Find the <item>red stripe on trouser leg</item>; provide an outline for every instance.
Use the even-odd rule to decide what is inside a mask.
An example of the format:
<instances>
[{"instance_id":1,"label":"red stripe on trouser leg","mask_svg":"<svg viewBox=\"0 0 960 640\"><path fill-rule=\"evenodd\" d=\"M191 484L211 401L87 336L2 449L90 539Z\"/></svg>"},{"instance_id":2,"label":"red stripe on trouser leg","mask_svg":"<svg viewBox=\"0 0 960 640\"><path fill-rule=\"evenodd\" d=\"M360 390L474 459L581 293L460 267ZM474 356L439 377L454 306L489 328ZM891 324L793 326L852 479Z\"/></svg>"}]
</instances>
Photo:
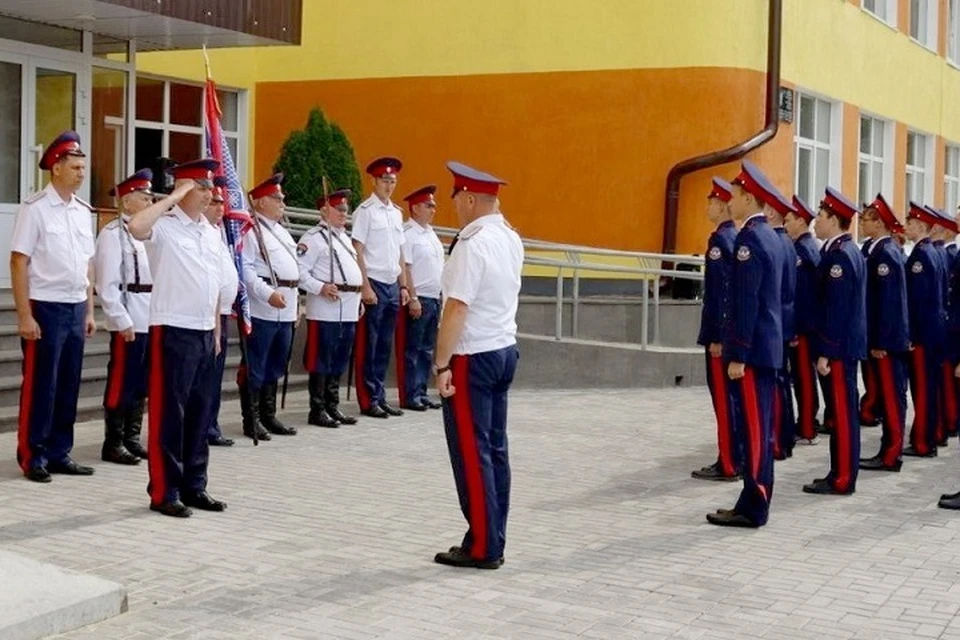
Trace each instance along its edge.
<instances>
[{"instance_id":1,"label":"red stripe on trouser leg","mask_svg":"<svg viewBox=\"0 0 960 640\"><path fill-rule=\"evenodd\" d=\"M125 376L126 356L126 342L121 332L114 332L112 337L111 354L112 365L107 388L106 400L105 404L107 409L114 410L118 408L122 397L123 385Z\"/></svg>"},{"instance_id":2,"label":"red stripe on trouser leg","mask_svg":"<svg viewBox=\"0 0 960 640\"><path fill-rule=\"evenodd\" d=\"M708 356L710 364L711 374L710 378L712 389L712 397L717 423L718 447L719 453L718 460L723 474L727 476L733 476L736 472L733 461L732 445L730 436L731 428L729 417L729 402L725 371L722 358Z\"/></svg>"},{"instance_id":3,"label":"red stripe on trouser leg","mask_svg":"<svg viewBox=\"0 0 960 640\"><path fill-rule=\"evenodd\" d=\"M876 407L878 403L879 389L874 369L868 363L864 370L864 377L865 393L862 399L859 414L861 421L868 422L876 421Z\"/></svg>"},{"instance_id":4,"label":"red stripe on trouser leg","mask_svg":"<svg viewBox=\"0 0 960 640\"><path fill-rule=\"evenodd\" d=\"M25 472L31 468L32 454L30 446L30 424L32 416L34 386L35 382L37 340L25 340L23 343L24 357L22 366L23 378L21 389L18 422L17 456L21 469Z\"/></svg>"},{"instance_id":5,"label":"red stripe on trouser leg","mask_svg":"<svg viewBox=\"0 0 960 640\"><path fill-rule=\"evenodd\" d=\"M148 440L148 458L150 485L150 496L152 504L160 504L166 500L167 484L161 440L165 387L163 377L164 373L163 352L163 326L153 326L150 332L150 356L148 422L149 435Z\"/></svg>"},{"instance_id":6,"label":"red stripe on trouser leg","mask_svg":"<svg viewBox=\"0 0 960 640\"><path fill-rule=\"evenodd\" d=\"M768 499L768 489L759 483L759 474L763 449L761 421L758 397L755 378L751 369L746 368L741 383L744 402L744 422L746 426L747 461L746 470L759 488L764 499Z\"/></svg>"},{"instance_id":7,"label":"red stripe on trouser leg","mask_svg":"<svg viewBox=\"0 0 960 640\"><path fill-rule=\"evenodd\" d=\"M816 431L814 409L814 394L815 394L811 355L809 349L809 342L807 336L799 336L797 347L798 378L800 390L799 423L801 437L810 440L816 437Z\"/></svg>"},{"instance_id":8,"label":"red stripe on trouser leg","mask_svg":"<svg viewBox=\"0 0 960 640\"><path fill-rule=\"evenodd\" d=\"M303 360L303 367L309 373L316 373L317 367L317 350L319 339L319 321L307 320L307 334Z\"/></svg>"},{"instance_id":9,"label":"red stripe on trouser leg","mask_svg":"<svg viewBox=\"0 0 960 640\"><path fill-rule=\"evenodd\" d=\"M913 428L911 432L912 445L917 452L922 455L929 453L927 428L930 408L929 404L930 400L927 393L927 378L925 348L919 345L913 347L913 360L915 388L914 393L915 416Z\"/></svg>"},{"instance_id":10,"label":"red stripe on trouser leg","mask_svg":"<svg viewBox=\"0 0 960 640\"><path fill-rule=\"evenodd\" d=\"M487 551L487 511L485 501L486 492L483 483L483 478L478 447L475 434L469 392L469 356L454 356L451 361L452 381L455 391L451 399L460 447L469 504L469 524L473 542L470 553L474 559L486 559Z\"/></svg>"},{"instance_id":11,"label":"red stripe on trouser leg","mask_svg":"<svg viewBox=\"0 0 960 640\"><path fill-rule=\"evenodd\" d=\"M394 334L394 341L396 370L399 404L402 406L406 405L407 399L407 392L405 374L405 353L407 341L407 307L399 306L398 313Z\"/></svg>"},{"instance_id":12,"label":"red stripe on trouser leg","mask_svg":"<svg viewBox=\"0 0 960 640\"><path fill-rule=\"evenodd\" d=\"M354 354L357 399L361 411L365 411L371 408L371 398L365 382L364 373L364 368L367 344L367 320L365 316L360 318L357 324L355 337Z\"/></svg>"},{"instance_id":13,"label":"red stripe on trouser leg","mask_svg":"<svg viewBox=\"0 0 960 640\"><path fill-rule=\"evenodd\" d=\"M836 426L833 437L837 438L837 467L834 479L834 488L839 491L848 491L851 478L850 459L850 408L848 404L845 371L842 361L836 360L830 360L831 371L830 376L835 408Z\"/></svg>"},{"instance_id":14,"label":"red stripe on trouser leg","mask_svg":"<svg viewBox=\"0 0 960 640\"><path fill-rule=\"evenodd\" d=\"M773 448L774 456L779 458L784 455L782 451L780 442L782 426L782 403L781 394L782 388L779 383L779 372L773 400Z\"/></svg>"},{"instance_id":15,"label":"red stripe on trouser leg","mask_svg":"<svg viewBox=\"0 0 960 640\"><path fill-rule=\"evenodd\" d=\"M904 424L900 412L895 383L894 379L893 364L889 356L873 360L870 362L875 364L879 379L879 383L884 403L884 412L883 427L889 447L886 451L881 452L883 465L894 466L902 452Z\"/></svg>"},{"instance_id":16,"label":"red stripe on trouser leg","mask_svg":"<svg viewBox=\"0 0 960 640\"><path fill-rule=\"evenodd\" d=\"M942 391L941 393L943 400L940 418L938 422L938 441L944 440L953 429L957 419L957 404L956 391L954 379L954 368L949 360L942 363Z\"/></svg>"}]
</instances>

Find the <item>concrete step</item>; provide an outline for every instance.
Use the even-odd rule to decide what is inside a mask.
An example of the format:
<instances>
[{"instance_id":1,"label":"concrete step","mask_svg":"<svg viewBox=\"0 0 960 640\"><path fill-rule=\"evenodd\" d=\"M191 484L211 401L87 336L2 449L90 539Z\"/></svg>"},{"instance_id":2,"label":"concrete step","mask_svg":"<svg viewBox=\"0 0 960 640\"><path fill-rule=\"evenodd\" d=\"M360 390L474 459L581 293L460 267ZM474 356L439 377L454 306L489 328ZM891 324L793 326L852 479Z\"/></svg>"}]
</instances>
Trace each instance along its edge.
<instances>
[{"instance_id":1,"label":"concrete step","mask_svg":"<svg viewBox=\"0 0 960 640\"><path fill-rule=\"evenodd\" d=\"M109 359L109 343L95 343L85 346L83 365L85 369L94 370L106 370ZM0 351L0 378L10 376L20 376L22 372L22 351L19 349Z\"/></svg>"}]
</instances>

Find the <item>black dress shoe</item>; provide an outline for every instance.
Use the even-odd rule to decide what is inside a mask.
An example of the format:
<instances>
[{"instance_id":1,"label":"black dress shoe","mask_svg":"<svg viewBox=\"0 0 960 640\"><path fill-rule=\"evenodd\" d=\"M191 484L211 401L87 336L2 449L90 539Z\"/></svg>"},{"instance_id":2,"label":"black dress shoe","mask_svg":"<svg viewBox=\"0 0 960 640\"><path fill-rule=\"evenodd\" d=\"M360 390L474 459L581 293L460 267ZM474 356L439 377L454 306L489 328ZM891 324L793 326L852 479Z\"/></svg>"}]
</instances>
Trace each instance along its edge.
<instances>
[{"instance_id":1,"label":"black dress shoe","mask_svg":"<svg viewBox=\"0 0 960 640\"><path fill-rule=\"evenodd\" d=\"M828 435L832 433L833 429L832 425L825 423L821 424L817 424L816 429L817 433L824 435Z\"/></svg>"},{"instance_id":2,"label":"black dress shoe","mask_svg":"<svg viewBox=\"0 0 960 640\"><path fill-rule=\"evenodd\" d=\"M49 483L53 480L50 474L44 467L33 467L23 474L25 478L34 482L43 483Z\"/></svg>"},{"instance_id":3,"label":"black dress shoe","mask_svg":"<svg viewBox=\"0 0 960 640\"><path fill-rule=\"evenodd\" d=\"M910 446L904 449L903 454L904 456L915 457L930 458L937 457L938 454L935 448L924 454L919 453L914 447Z\"/></svg>"},{"instance_id":4,"label":"black dress shoe","mask_svg":"<svg viewBox=\"0 0 960 640\"><path fill-rule=\"evenodd\" d=\"M695 479L723 482L732 482L741 479L740 474L729 475L725 475L718 464L714 464L691 472L691 476Z\"/></svg>"},{"instance_id":5,"label":"black dress shoe","mask_svg":"<svg viewBox=\"0 0 960 640\"><path fill-rule=\"evenodd\" d=\"M861 427L869 428L874 427L880 426L881 422L879 419L873 418L866 419L861 417L859 421Z\"/></svg>"},{"instance_id":6,"label":"black dress shoe","mask_svg":"<svg viewBox=\"0 0 960 640\"><path fill-rule=\"evenodd\" d=\"M463 553L462 547L458 546L453 546L447 551L450 553ZM504 557L502 554L499 559L499 564L502 566L505 562Z\"/></svg>"},{"instance_id":7,"label":"black dress shoe","mask_svg":"<svg viewBox=\"0 0 960 640\"><path fill-rule=\"evenodd\" d=\"M101 458L103 461L130 466L139 464L141 459L129 451L122 445L115 447L111 447L102 449Z\"/></svg>"},{"instance_id":8,"label":"black dress shoe","mask_svg":"<svg viewBox=\"0 0 960 640\"><path fill-rule=\"evenodd\" d=\"M81 476L90 476L94 474L95 470L94 468L81 465L70 459L61 463L53 464L48 464L47 469L51 474L57 474Z\"/></svg>"},{"instance_id":9,"label":"black dress shoe","mask_svg":"<svg viewBox=\"0 0 960 640\"><path fill-rule=\"evenodd\" d=\"M297 434L296 428L286 426L278 422L273 423L268 423L265 427L266 431L275 435L284 436L292 436ZM261 437L260 439L265 439Z\"/></svg>"},{"instance_id":10,"label":"black dress shoe","mask_svg":"<svg viewBox=\"0 0 960 640\"><path fill-rule=\"evenodd\" d=\"M327 405L326 410L328 416L340 424L347 425L355 425L358 421L356 417L346 415L339 410L338 406L334 405Z\"/></svg>"},{"instance_id":11,"label":"black dress shoe","mask_svg":"<svg viewBox=\"0 0 960 640\"><path fill-rule=\"evenodd\" d=\"M430 409L442 409L442 403L434 401L428 398L424 398L422 402Z\"/></svg>"},{"instance_id":12,"label":"black dress shoe","mask_svg":"<svg viewBox=\"0 0 960 640\"><path fill-rule=\"evenodd\" d=\"M167 516L181 518L186 518L192 516L192 511L180 501L175 501L171 502L166 502L157 504L151 503L150 510L160 513Z\"/></svg>"},{"instance_id":13,"label":"black dress shoe","mask_svg":"<svg viewBox=\"0 0 960 640\"><path fill-rule=\"evenodd\" d=\"M715 513L707 514L706 519L711 524L719 526L747 528L758 528L759 525L743 515L739 514L732 510L725 510L721 509Z\"/></svg>"},{"instance_id":14,"label":"black dress shoe","mask_svg":"<svg viewBox=\"0 0 960 640\"><path fill-rule=\"evenodd\" d=\"M426 405L419 402L415 402L413 403L409 403L402 405L403 409L412 410L418 412L424 412L428 410L428 408Z\"/></svg>"},{"instance_id":15,"label":"black dress shoe","mask_svg":"<svg viewBox=\"0 0 960 640\"><path fill-rule=\"evenodd\" d=\"M897 460L894 465L891 466L884 463L882 458L878 455L871 458L863 459L859 459L859 469L864 470L872 470L898 472L901 470L902 464L902 460Z\"/></svg>"},{"instance_id":16,"label":"black dress shoe","mask_svg":"<svg viewBox=\"0 0 960 640\"><path fill-rule=\"evenodd\" d=\"M318 411L311 411L308 415L308 424L315 426L329 428L339 428L339 422L322 409Z\"/></svg>"},{"instance_id":17,"label":"black dress shoe","mask_svg":"<svg viewBox=\"0 0 960 640\"><path fill-rule=\"evenodd\" d=\"M148 459L148 454L146 450L138 440L128 440L124 442L125 448L131 453L143 460Z\"/></svg>"},{"instance_id":18,"label":"black dress shoe","mask_svg":"<svg viewBox=\"0 0 960 640\"><path fill-rule=\"evenodd\" d=\"M463 568L473 568L491 570L499 569L502 564L502 558L480 560L476 559L467 554L459 547L452 547L449 551L437 553L434 559L436 563L451 566Z\"/></svg>"},{"instance_id":19,"label":"black dress shoe","mask_svg":"<svg viewBox=\"0 0 960 640\"><path fill-rule=\"evenodd\" d=\"M221 435L208 439L208 445L210 446L229 447L234 445L235 441L232 439L226 438Z\"/></svg>"},{"instance_id":20,"label":"black dress shoe","mask_svg":"<svg viewBox=\"0 0 960 640\"><path fill-rule=\"evenodd\" d=\"M945 437L938 442L938 447L948 447L949 445L949 436L943 436Z\"/></svg>"},{"instance_id":21,"label":"black dress shoe","mask_svg":"<svg viewBox=\"0 0 960 640\"><path fill-rule=\"evenodd\" d=\"M940 499L938 503L938 507L944 509L956 510L960 510L960 495L955 495L957 496L951 497L945 496Z\"/></svg>"},{"instance_id":22,"label":"black dress shoe","mask_svg":"<svg viewBox=\"0 0 960 640\"><path fill-rule=\"evenodd\" d=\"M263 428L258 426L256 436L257 441L270 441L272 438L268 432ZM248 429L244 428L243 434L248 438L253 439L253 435Z\"/></svg>"},{"instance_id":23,"label":"black dress shoe","mask_svg":"<svg viewBox=\"0 0 960 640\"><path fill-rule=\"evenodd\" d=\"M837 490L825 479L818 479L811 483L803 486L802 490L806 493L822 495L850 495L854 493L854 490L850 490L846 492L841 492Z\"/></svg>"},{"instance_id":24,"label":"black dress shoe","mask_svg":"<svg viewBox=\"0 0 960 640\"><path fill-rule=\"evenodd\" d=\"M195 495L182 495L182 502L187 506L206 511L221 512L227 508L227 503L213 499L207 492L203 491Z\"/></svg>"},{"instance_id":25,"label":"black dress shoe","mask_svg":"<svg viewBox=\"0 0 960 640\"><path fill-rule=\"evenodd\" d=\"M379 406L373 406L368 409L361 412L364 416L375 418L380 418L384 419L389 417L389 415L384 409Z\"/></svg>"},{"instance_id":26,"label":"black dress shoe","mask_svg":"<svg viewBox=\"0 0 960 640\"><path fill-rule=\"evenodd\" d=\"M403 411L395 408L385 402L384 402L379 405L380 409L384 411L387 415L391 416L398 417L403 415Z\"/></svg>"},{"instance_id":27,"label":"black dress shoe","mask_svg":"<svg viewBox=\"0 0 960 640\"><path fill-rule=\"evenodd\" d=\"M956 493L950 494L943 494L939 497L941 501L949 501L953 500L960 499L960 492Z\"/></svg>"}]
</instances>

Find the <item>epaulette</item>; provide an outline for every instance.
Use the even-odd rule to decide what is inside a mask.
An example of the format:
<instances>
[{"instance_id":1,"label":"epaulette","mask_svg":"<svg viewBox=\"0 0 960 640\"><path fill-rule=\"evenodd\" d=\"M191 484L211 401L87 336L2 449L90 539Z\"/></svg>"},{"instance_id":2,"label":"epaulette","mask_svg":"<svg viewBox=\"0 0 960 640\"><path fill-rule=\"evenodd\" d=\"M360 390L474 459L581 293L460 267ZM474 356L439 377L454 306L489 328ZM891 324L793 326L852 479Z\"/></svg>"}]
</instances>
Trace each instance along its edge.
<instances>
[{"instance_id":1,"label":"epaulette","mask_svg":"<svg viewBox=\"0 0 960 640\"><path fill-rule=\"evenodd\" d=\"M41 190L41 191L36 192L25 199L24 204L33 204L37 202L45 195L45 191Z\"/></svg>"},{"instance_id":2,"label":"epaulette","mask_svg":"<svg viewBox=\"0 0 960 640\"><path fill-rule=\"evenodd\" d=\"M411 219L409 219L403 223L403 228L405 231L411 229L415 223L415 221Z\"/></svg>"},{"instance_id":3,"label":"epaulette","mask_svg":"<svg viewBox=\"0 0 960 640\"><path fill-rule=\"evenodd\" d=\"M466 240L472 237L478 233L483 227L483 225L477 225L471 228L463 230L457 235L460 241Z\"/></svg>"},{"instance_id":4,"label":"epaulette","mask_svg":"<svg viewBox=\"0 0 960 640\"><path fill-rule=\"evenodd\" d=\"M373 203L372 199L367 199L359 205L358 209L364 209L370 207Z\"/></svg>"},{"instance_id":5,"label":"epaulette","mask_svg":"<svg viewBox=\"0 0 960 640\"><path fill-rule=\"evenodd\" d=\"M117 217L112 220L106 224L105 224L103 228L104 230L109 229L117 228L121 219L121 218Z\"/></svg>"},{"instance_id":6,"label":"epaulette","mask_svg":"<svg viewBox=\"0 0 960 640\"><path fill-rule=\"evenodd\" d=\"M307 236L308 235L317 233L322 228L320 225L316 225L307 230L302 234L301 239Z\"/></svg>"},{"instance_id":7,"label":"epaulette","mask_svg":"<svg viewBox=\"0 0 960 640\"><path fill-rule=\"evenodd\" d=\"M82 199L77 196L74 196L77 202L78 202L82 205L87 208L92 212L94 211L94 207L89 203Z\"/></svg>"},{"instance_id":8,"label":"epaulette","mask_svg":"<svg viewBox=\"0 0 960 640\"><path fill-rule=\"evenodd\" d=\"M403 211L403 209L399 206L391 201L390 203L394 208L402 213Z\"/></svg>"}]
</instances>

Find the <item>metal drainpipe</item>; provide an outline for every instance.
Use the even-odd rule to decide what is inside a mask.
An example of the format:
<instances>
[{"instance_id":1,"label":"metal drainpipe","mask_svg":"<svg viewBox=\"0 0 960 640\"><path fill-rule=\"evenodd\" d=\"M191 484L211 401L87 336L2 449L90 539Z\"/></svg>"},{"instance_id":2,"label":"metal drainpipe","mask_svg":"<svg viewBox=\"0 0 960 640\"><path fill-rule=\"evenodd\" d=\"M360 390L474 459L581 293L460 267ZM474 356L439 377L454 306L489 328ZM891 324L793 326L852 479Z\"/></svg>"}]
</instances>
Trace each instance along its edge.
<instances>
[{"instance_id":1,"label":"metal drainpipe","mask_svg":"<svg viewBox=\"0 0 960 640\"><path fill-rule=\"evenodd\" d=\"M777 132L779 123L779 95L782 36L782 0L769 0L765 125L762 130L750 138L734 146L683 160L672 167L667 178L662 252L666 254L676 253L681 178L686 175L702 169L723 164L739 159L774 138Z\"/></svg>"}]
</instances>

